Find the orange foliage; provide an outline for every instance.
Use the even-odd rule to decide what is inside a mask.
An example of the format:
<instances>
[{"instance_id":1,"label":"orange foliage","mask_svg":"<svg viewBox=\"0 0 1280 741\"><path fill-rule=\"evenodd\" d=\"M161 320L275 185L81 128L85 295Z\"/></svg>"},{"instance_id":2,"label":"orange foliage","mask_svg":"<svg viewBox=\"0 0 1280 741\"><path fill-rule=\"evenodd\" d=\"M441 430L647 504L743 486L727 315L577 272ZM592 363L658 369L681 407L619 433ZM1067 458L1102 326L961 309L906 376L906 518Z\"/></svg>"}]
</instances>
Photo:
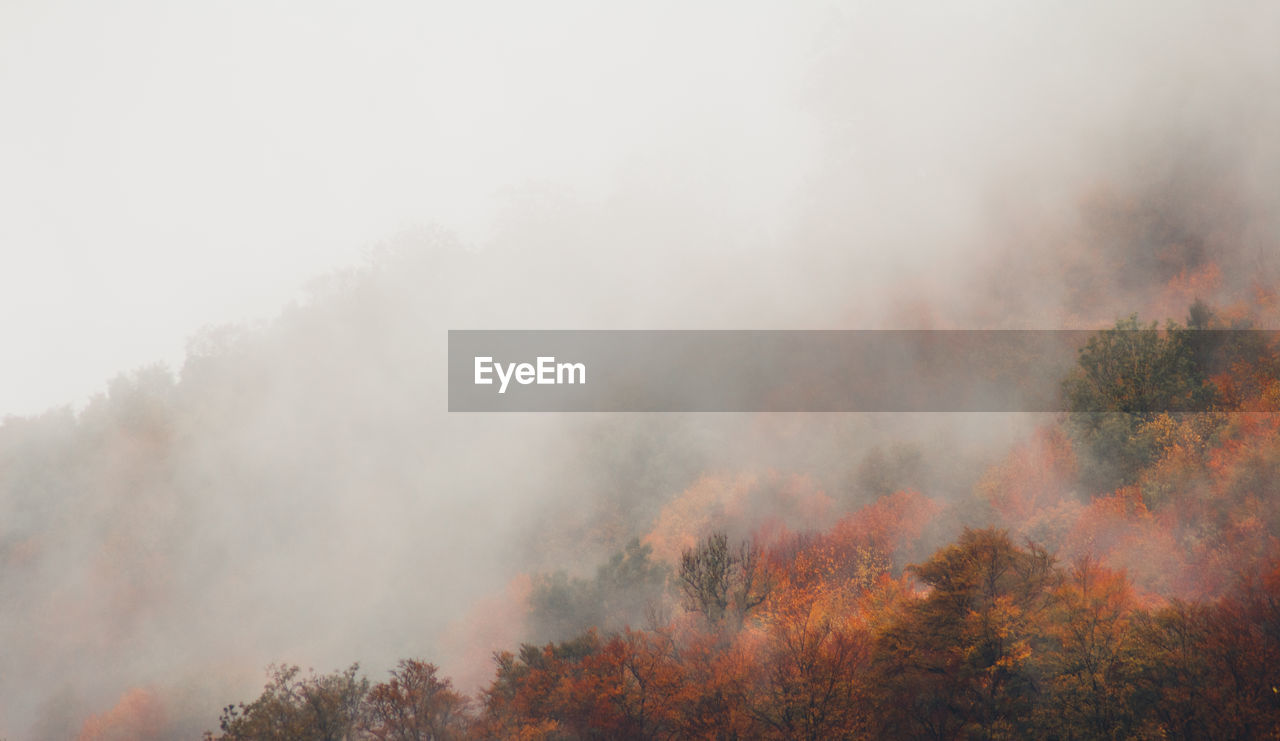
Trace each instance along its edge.
<instances>
[{"instance_id":1,"label":"orange foliage","mask_svg":"<svg viewBox=\"0 0 1280 741\"><path fill-rule=\"evenodd\" d=\"M1184 267L1166 283L1149 307L1147 313L1153 316L1179 316L1196 301L1200 300L1213 304L1219 304L1223 282L1222 271L1216 263L1208 262L1192 268Z\"/></svg>"},{"instance_id":2,"label":"orange foliage","mask_svg":"<svg viewBox=\"0 0 1280 741\"><path fill-rule=\"evenodd\" d=\"M724 531L733 539L744 539L767 524L774 529L782 527L803 530L817 529L829 524L834 508L834 502L806 476L770 474L762 475L704 476L665 506L659 514L652 530L644 539L644 543L651 546L656 559L676 563L685 549L691 548L714 531Z\"/></svg>"},{"instance_id":3,"label":"orange foliage","mask_svg":"<svg viewBox=\"0 0 1280 741\"><path fill-rule=\"evenodd\" d=\"M978 485L978 491L1007 525L1025 521L1039 510L1057 505L1068 492L1076 474L1076 458L1070 442L1061 426L1054 425L1038 428L1030 440L1016 446L1001 463L988 470Z\"/></svg>"},{"instance_id":4,"label":"orange foliage","mask_svg":"<svg viewBox=\"0 0 1280 741\"><path fill-rule=\"evenodd\" d=\"M831 529L830 538L846 547L864 546L873 548L884 554L891 554L919 539L925 528L942 511L942 503L913 491L901 491L881 498L855 513L840 519Z\"/></svg>"},{"instance_id":5,"label":"orange foliage","mask_svg":"<svg viewBox=\"0 0 1280 741\"><path fill-rule=\"evenodd\" d=\"M1147 509L1138 486L1123 487L1110 496L1095 497L1092 503L1083 509L1067 536L1061 557L1070 558L1098 558L1107 568L1123 570L1133 579L1134 584L1149 596L1191 596L1198 593L1199 581L1190 556L1175 535L1172 518L1156 517Z\"/></svg>"},{"instance_id":6,"label":"orange foliage","mask_svg":"<svg viewBox=\"0 0 1280 741\"><path fill-rule=\"evenodd\" d=\"M103 714L92 716L85 721L78 736L78 741L143 741L167 737L167 716L163 705L152 691L141 688L133 688L120 698L115 706Z\"/></svg>"}]
</instances>

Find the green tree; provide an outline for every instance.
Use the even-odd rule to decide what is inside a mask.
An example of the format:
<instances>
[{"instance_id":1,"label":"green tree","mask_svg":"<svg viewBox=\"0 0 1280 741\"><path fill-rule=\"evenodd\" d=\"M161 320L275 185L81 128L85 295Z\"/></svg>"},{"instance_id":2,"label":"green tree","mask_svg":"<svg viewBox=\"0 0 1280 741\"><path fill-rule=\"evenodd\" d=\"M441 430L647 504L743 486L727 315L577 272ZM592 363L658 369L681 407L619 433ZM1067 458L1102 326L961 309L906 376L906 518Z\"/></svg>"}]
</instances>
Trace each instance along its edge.
<instances>
[{"instance_id":1,"label":"green tree","mask_svg":"<svg viewBox=\"0 0 1280 741\"><path fill-rule=\"evenodd\" d=\"M1159 413L1204 411L1212 407L1215 398L1212 386L1207 383L1207 354L1212 352L1196 330L1184 330L1171 321L1162 332L1154 322L1144 326L1135 315L1117 322L1114 328L1095 333L1080 351L1077 366L1062 385L1070 415L1069 426L1083 453L1082 482L1091 492L1109 491L1135 482L1141 469L1155 461L1161 450L1155 436L1144 429ZM1206 321L1193 310L1192 321Z\"/></svg>"},{"instance_id":2,"label":"green tree","mask_svg":"<svg viewBox=\"0 0 1280 741\"><path fill-rule=\"evenodd\" d=\"M613 632L647 623L657 623L662 612L669 572L667 567L651 559L652 548L633 538L623 551L616 553L598 568L593 580L572 578L562 571L539 577L530 598L529 626L534 640L559 640L583 633L592 628Z\"/></svg>"},{"instance_id":3,"label":"green tree","mask_svg":"<svg viewBox=\"0 0 1280 741\"><path fill-rule=\"evenodd\" d=\"M1065 383L1065 390L1070 409L1083 412L1120 412L1134 414L1168 411L1194 411L1205 401L1202 376L1183 330L1170 321L1164 332L1159 331L1155 322L1145 326L1133 315L1117 322L1114 328L1095 333L1080 352L1078 367Z\"/></svg>"}]
</instances>

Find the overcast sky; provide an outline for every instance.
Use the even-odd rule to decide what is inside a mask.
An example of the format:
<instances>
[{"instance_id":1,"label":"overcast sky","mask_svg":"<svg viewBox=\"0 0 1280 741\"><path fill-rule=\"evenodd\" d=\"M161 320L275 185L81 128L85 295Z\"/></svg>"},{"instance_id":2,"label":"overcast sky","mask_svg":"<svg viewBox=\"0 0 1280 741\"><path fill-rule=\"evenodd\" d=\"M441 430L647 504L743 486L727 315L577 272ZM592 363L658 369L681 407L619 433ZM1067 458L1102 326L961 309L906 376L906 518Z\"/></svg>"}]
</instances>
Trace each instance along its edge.
<instances>
[{"instance_id":1,"label":"overcast sky","mask_svg":"<svg viewBox=\"0 0 1280 741\"><path fill-rule=\"evenodd\" d=\"M642 158L668 134L710 125L718 137L753 141L778 178L762 178L760 188L782 188L798 179L805 126L791 95L804 47L787 41L802 14L735 3L733 15L708 7L567 3L163 2L156 0L104 3L8 0L0 5L0 256L1 413L34 413L54 405L82 402L116 373L161 360L178 370L187 338L204 325L271 317L316 274L360 261L363 250L404 230L438 224L480 244L512 187L554 185L599 195L617 169ZM772 191L741 196L768 202Z\"/></svg>"},{"instance_id":2,"label":"overcast sky","mask_svg":"<svg viewBox=\"0 0 1280 741\"><path fill-rule=\"evenodd\" d=\"M940 280L964 287L942 257L965 261L987 212L1050 183L1066 205L1098 181L1095 139L1119 142L1114 159L1170 130L1208 131L1227 143L1254 139L1266 145L1240 148L1265 185L1275 150L1273 81L1280 17L1252 2L939 3L649 2L228 2L0 0L0 415L81 403L116 373L159 361L179 370L187 338L206 325L271 318L317 274L360 262L364 250L407 231L439 225L481 248L517 194L536 187L602 201L630 183L692 201L709 214L731 214L744 232L759 233L791 220L793 246L815 254L760 270L813 270L795 301L826 291L849 294L844 282L881 262L933 264ZM983 188L1004 178L1005 194L989 199ZM857 242L849 266L831 260Z\"/></svg>"}]
</instances>

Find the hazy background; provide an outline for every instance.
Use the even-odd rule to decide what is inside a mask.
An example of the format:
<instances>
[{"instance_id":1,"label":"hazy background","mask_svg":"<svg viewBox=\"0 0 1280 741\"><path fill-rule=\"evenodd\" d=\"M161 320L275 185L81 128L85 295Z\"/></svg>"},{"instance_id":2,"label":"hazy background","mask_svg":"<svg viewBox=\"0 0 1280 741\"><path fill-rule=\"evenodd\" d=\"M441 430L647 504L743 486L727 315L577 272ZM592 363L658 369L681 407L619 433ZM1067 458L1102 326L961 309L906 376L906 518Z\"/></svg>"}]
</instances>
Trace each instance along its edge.
<instances>
[{"instance_id":1,"label":"hazy background","mask_svg":"<svg viewBox=\"0 0 1280 741\"><path fill-rule=\"evenodd\" d=\"M401 231L440 223L469 243L484 244L512 211L537 211L546 195L631 203L638 191L681 209L651 216L672 225L644 245L656 254L801 250L807 258L783 261L787 274L819 284L787 299L815 304L837 288L860 288L902 268L921 280L923 294L954 274L938 261L972 258L974 231L1007 216L1002 206L1072 207L1079 186L1122 174L1099 169L1147 158L1129 177L1151 176L1173 156L1234 156L1259 179L1274 153L1275 96L1267 94L1276 65L1274 13L1255 3L986 3L960 8L944 4L826 3L645 4L642 9L592 3L309 3L304 13L290 3L10 2L0 7L0 192L6 215L0 222L0 318L8 352L0 380L0 411L24 414L91 395L111 373L160 359L179 366L186 337L205 324L270 316L316 273L357 262L362 249ZM689 217L717 224L695 244L672 243ZM613 233L596 246L598 256L621 250ZM810 321L821 303L795 318Z\"/></svg>"},{"instance_id":2,"label":"hazy background","mask_svg":"<svg viewBox=\"0 0 1280 741\"><path fill-rule=\"evenodd\" d=\"M632 9L595 3L308 3L59 3L18 1L0 7L0 160L3 323L9 353L0 382L0 410L25 413L90 395L110 373L159 359L179 364L185 338L204 324L270 316L316 274L358 261L362 249L406 229L441 223L472 243L490 238L499 214L522 205L532 188L607 198L626 172L664 182L765 225L778 224L814 158L815 126L797 104L807 40L824 10L789 11L779 6L654 4Z\"/></svg>"},{"instance_id":3,"label":"hazy background","mask_svg":"<svg viewBox=\"0 0 1280 741\"><path fill-rule=\"evenodd\" d=\"M445 411L444 354L447 328L656 328L1099 327L1131 312L1179 319L1196 296L1242 313L1273 300L1280 193L1280 10L1253 3L829 3L649 3L631 8L590 3L117 3L6 3L0 7L0 330L3 340L0 455L0 733L16 739L74 737L91 715L150 712L160 737L212 728L222 705L256 695L271 660L330 670L359 659L375 680L401 656L439 661L469 689L486 676L488 652L520 640L527 573L567 566L585 571L632 536L648 532L667 501L743 476L799 476L797 489L855 505L867 456L903 440L929 462L911 483L931 496L963 497L980 467L1035 421L1006 417L450 416Z\"/></svg>"}]
</instances>

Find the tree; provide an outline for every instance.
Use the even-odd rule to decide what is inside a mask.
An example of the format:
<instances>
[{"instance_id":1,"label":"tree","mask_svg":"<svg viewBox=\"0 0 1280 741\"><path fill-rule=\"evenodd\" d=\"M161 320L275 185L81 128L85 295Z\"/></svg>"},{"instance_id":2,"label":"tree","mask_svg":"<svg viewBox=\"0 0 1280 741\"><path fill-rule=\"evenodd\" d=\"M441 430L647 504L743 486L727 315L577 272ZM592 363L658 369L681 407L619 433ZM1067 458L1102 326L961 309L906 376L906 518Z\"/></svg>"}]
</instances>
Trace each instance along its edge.
<instances>
[{"instance_id":1,"label":"tree","mask_svg":"<svg viewBox=\"0 0 1280 741\"><path fill-rule=\"evenodd\" d=\"M269 668L270 680L261 696L251 703L225 707L220 719L221 734L216 739L228 741L351 741L357 739L361 721L362 703L369 686L368 679L357 677L358 665L354 664L344 671L320 676L313 674L303 677L298 666L273 666Z\"/></svg>"},{"instance_id":2,"label":"tree","mask_svg":"<svg viewBox=\"0 0 1280 741\"><path fill-rule=\"evenodd\" d=\"M748 614L766 600L772 585L767 570L761 567L759 547L744 541L736 551L730 549L725 533L714 533L696 548L687 549L682 553L679 582L687 610L702 613L712 625L721 625L728 619L735 628L740 627Z\"/></svg>"},{"instance_id":3,"label":"tree","mask_svg":"<svg viewBox=\"0 0 1280 741\"><path fill-rule=\"evenodd\" d=\"M1207 351L1202 342L1171 321L1162 333L1154 322L1144 326L1135 315L1117 322L1114 328L1095 333L1080 351L1078 365L1063 384L1073 435L1086 452L1088 465L1081 472L1082 482L1094 492L1109 491L1135 482L1138 472L1159 457L1160 449L1155 438L1141 429L1159 413L1209 410L1214 401L1213 387L1209 384L1202 356Z\"/></svg>"},{"instance_id":4,"label":"tree","mask_svg":"<svg viewBox=\"0 0 1280 741\"><path fill-rule=\"evenodd\" d=\"M530 598L529 626L534 640L560 640L583 633L592 628L610 632L647 622L657 622L656 616L662 613L669 569L651 559L652 548L633 537L622 552L615 553L608 561L599 567L593 580L571 578L563 571L539 577Z\"/></svg>"},{"instance_id":5,"label":"tree","mask_svg":"<svg viewBox=\"0 0 1280 741\"><path fill-rule=\"evenodd\" d=\"M1216 604L1175 602L1140 620L1137 645L1136 708L1163 739L1199 739L1277 738L1280 734L1280 602L1280 566L1275 561L1247 569L1227 595Z\"/></svg>"},{"instance_id":6,"label":"tree","mask_svg":"<svg viewBox=\"0 0 1280 741\"><path fill-rule=\"evenodd\" d=\"M758 736L766 738L818 740L859 736L865 732L866 701L866 671L871 645L867 633L828 611L822 603L810 603L771 622L762 654L754 664L746 699L749 714L761 725Z\"/></svg>"},{"instance_id":7,"label":"tree","mask_svg":"<svg viewBox=\"0 0 1280 741\"><path fill-rule=\"evenodd\" d=\"M679 721L677 709L685 694L687 686L674 644L663 632L635 632L628 630L613 637L593 659L596 663L596 670L612 678L611 689L602 699L612 704L621 721L618 726L629 730L639 739L671 738L678 737Z\"/></svg>"},{"instance_id":8,"label":"tree","mask_svg":"<svg viewBox=\"0 0 1280 741\"><path fill-rule=\"evenodd\" d=\"M1032 656L1043 637L1043 623L1060 577L1049 555L1040 547L1015 548L1005 531L966 529L958 542L937 552L930 560L909 570L930 589L926 596L910 605L881 633L873 650L872 682L879 694L878 733L881 737L942 739L967 737L1020 738L1031 736L1030 719L1039 690Z\"/></svg>"},{"instance_id":9,"label":"tree","mask_svg":"<svg viewBox=\"0 0 1280 741\"><path fill-rule=\"evenodd\" d=\"M1234 729L1238 737L1280 737L1280 559L1273 557L1253 566L1246 567L1230 591L1215 607L1213 614L1214 625L1208 653L1218 658L1214 685L1224 694L1217 705L1225 711L1218 715L1230 717L1237 724Z\"/></svg>"},{"instance_id":10,"label":"tree","mask_svg":"<svg viewBox=\"0 0 1280 741\"><path fill-rule=\"evenodd\" d=\"M1175 601L1152 614L1142 614L1138 623L1136 655L1135 707L1141 718L1145 716L1149 728L1157 729L1160 738L1185 739L1235 738L1212 733L1213 718L1220 710L1207 694L1211 686L1211 658L1205 653L1211 625L1210 609L1205 605Z\"/></svg>"},{"instance_id":11,"label":"tree","mask_svg":"<svg viewBox=\"0 0 1280 741\"><path fill-rule=\"evenodd\" d=\"M479 735L485 738L558 739L573 738L607 738L597 727L605 724L602 719L590 711L591 696L578 681L583 661L599 652L602 644L597 632L591 631L570 641L542 646L523 644L518 656L505 651L496 655L497 673L489 688L483 692L484 713L478 725Z\"/></svg>"},{"instance_id":12,"label":"tree","mask_svg":"<svg viewBox=\"0 0 1280 741\"><path fill-rule=\"evenodd\" d=\"M1129 738L1136 725L1131 706L1135 676L1132 658L1135 607L1130 587L1123 574L1102 569L1092 559L1085 557L1075 563L1058 589L1050 620L1046 626L1049 646L1039 660L1045 679L1045 698L1040 709L1040 731L1042 735L1068 739Z\"/></svg>"},{"instance_id":13,"label":"tree","mask_svg":"<svg viewBox=\"0 0 1280 741\"><path fill-rule=\"evenodd\" d=\"M464 696L454 691L450 680L437 678L437 666L417 660L400 660L397 668L391 672L391 681L377 684L369 692L365 701L367 709L365 727L368 734L379 741L447 741L465 738L468 725L467 708L468 702Z\"/></svg>"},{"instance_id":14,"label":"tree","mask_svg":"<svg viewBox=\"0 0 1280 741\"><path fill-rule=\"evenodd\" d=\"M1197 411L1206 403L1203 371L1194 360L1193 346L1178 324L1170 322L1162 333L1155 322L1145 326L1134 315L1116 322L1115 328L1095 333L1080 352L1078 367L1064 384L1070 409L1082 412L1117 412L1137 414L1167 411Z\"/></svg>"}]
</instances>

